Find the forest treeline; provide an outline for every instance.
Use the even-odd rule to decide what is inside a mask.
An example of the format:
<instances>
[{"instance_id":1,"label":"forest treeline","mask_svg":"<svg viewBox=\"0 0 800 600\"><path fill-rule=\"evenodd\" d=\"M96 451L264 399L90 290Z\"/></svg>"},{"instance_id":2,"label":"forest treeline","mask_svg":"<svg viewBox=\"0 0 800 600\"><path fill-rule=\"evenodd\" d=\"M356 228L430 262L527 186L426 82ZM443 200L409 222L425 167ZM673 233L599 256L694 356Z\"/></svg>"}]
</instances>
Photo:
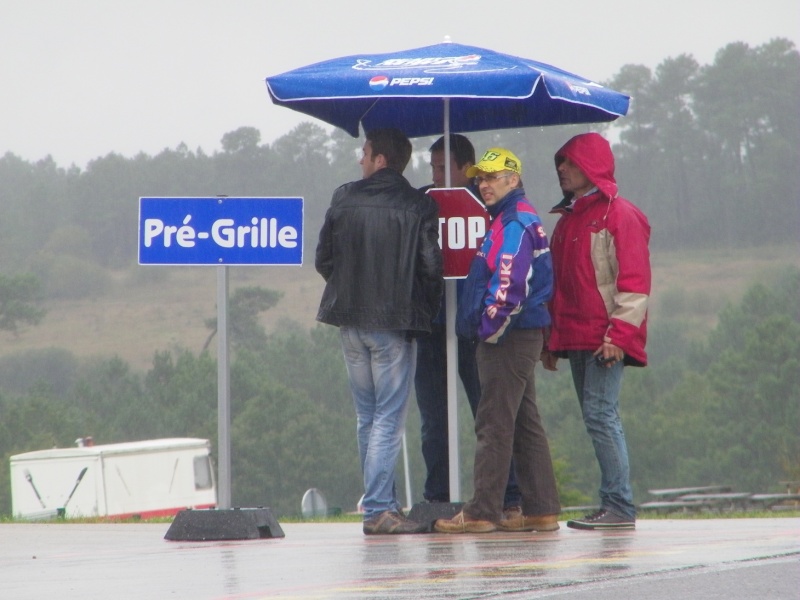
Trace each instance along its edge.
<instances>
[{"instance_id":1,"label":"forest treeline","mask_svg":"<svg viewBox=\"0 0 800 600\"><path fill-rule=\"evenodd\" d=\"M655 69L627 64L606 84L633 97L630 114L611 125L590 126L613 139L621 193L642 207L652 221L652 253L696 248L748 253L763 245L797 244L800 219L800 55L790 40L777 39L756 48L737 42L720 49L711 65L700 65L689 55L666 59ZM16 330L1 320L11 314L35 324L41 316L34 299L103 298L113 271L155 272L136 265L138 202L140 196L304 196L306 257L312 256L318 230L335 186L360 176L357 159L363 141L307 121L272 143L262 143L258 128L246 126L222 135L220 151L209 154L180 145L153 156L142 154L128 158L113 153L93 160L84 168L57 165L50 157L31 164L8 152L0 161L0 329ZM679 306L691 307L676 292L653 325L650 338L651 368L629 371L622 398L638 498L649 487L719 482L752 491L771 491L781 479L800 479L800 420L798 272L790 268L771 285L753 285L739 304L725 306L709 339L698 341ZM331 503L351 510L361 493L353 414L335 329L321 326L308 331L290 323L272 333L261 330L253 311L268 310L276 298L270 290L255 290L236 334L231 378L233 419L233 502L241 506L268 504L283 514L296 514L303 491L312 486L323 490ZM216 437L216 364L207 352L153 349L153 368L141 374L117 357L80 360L63 348L6 356L0 360L0 455L6 465L10 454L71 443L87 433L102 442L170 436ZM553 442L563 502L582 503L593 500L596 483L595 462L574 401L574 391L563 372L539 376L542 407ZM556 149L586 126L557 127L469 134L478 150L497 144L512 148L523 160L526 191L542 213L560 200L552 159ZM406 174L417 185L430 182L425 150L435 138L413 140L417 158ZM419 491L423 471L414 412L408 426L414 489ZM462 415L462 470L472 469L472 418L468 411ZM11 513L8 469L0 469L0 514ZM37 292L14 305L4 299L20 290L21 281Z\"/></svg>"},{"instance_id":2,"label":"forest treeline","mask_svg":"<svg viewBox=\"0 0 800 600\"><path fill-rule=\"evenodd\" d=\"M800 54L789 40L777 39L756 48L737 42L720 49L713 64L701 66L688 54L664 60L654 71L638 64L625 65L607 84L632 96L630 113L611 125L550 127L469 134L479 151L494 144L511 148L522 158L525 187L537 208L543 213L560 200L552 155L571 135L592 127L613 139L621 193L642 207L653 223L653 250L693 247L737 247L795 241L800 220L800 110ZM0 158L0 272L31 272L41 279L48 297L99 293L104 285L103 269L129 267L137 261L138 198L142 196L304 196L307 256L312 256L316 235L335 186L361 176L357 156L363 141L307 121L271 144L261 142L259 129L246 126L222 135L220 151L210 154L181 145L152 156L142 153L129 159L113 153L90 162L85 168L58 166L50 157L31 164L10 153ZM431 181L425 151L434 138L412 140L420 158L406 173L419 186Z\"/></svg>"}]
</instances>

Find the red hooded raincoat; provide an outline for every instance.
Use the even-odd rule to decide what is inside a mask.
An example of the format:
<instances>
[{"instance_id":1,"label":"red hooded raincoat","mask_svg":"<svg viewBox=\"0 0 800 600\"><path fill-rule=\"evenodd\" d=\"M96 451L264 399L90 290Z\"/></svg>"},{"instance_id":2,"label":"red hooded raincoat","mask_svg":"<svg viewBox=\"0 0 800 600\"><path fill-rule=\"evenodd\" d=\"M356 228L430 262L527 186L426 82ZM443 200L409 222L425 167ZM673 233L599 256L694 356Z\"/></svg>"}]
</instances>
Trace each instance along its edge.
<instances>
[{"instance_id":1,"label":"red hooded raincoat","mask_svg":"<svg viewBox=\"0 0 800 600\"><path fill-rule=\"evenodd\" d=\"M645 350L647 311L651 280L648 244L650 228L647 218L636 206L619 196L614 175L614 158L608 142L598 134L590 133L575 136L556 153L556 164L562 156L569 158L597 188L596 192L574 200L567 198L550 212L562 214L551 236L551 246L556 290L551 302L552 328L547 346L549 350L561 355L568 350L597 350L605 340L624 350L626 365L645 366L648 360Z\"/></svg>"}]
</instances>

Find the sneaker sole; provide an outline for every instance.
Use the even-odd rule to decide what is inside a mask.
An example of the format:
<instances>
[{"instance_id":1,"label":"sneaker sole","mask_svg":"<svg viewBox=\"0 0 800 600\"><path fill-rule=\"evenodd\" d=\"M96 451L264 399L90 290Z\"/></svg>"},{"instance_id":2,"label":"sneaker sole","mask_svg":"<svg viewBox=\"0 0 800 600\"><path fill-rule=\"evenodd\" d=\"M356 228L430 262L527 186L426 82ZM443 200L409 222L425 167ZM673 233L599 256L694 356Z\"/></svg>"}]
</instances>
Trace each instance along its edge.
<instances>
[{"instance_id":1,"label":"sneaker sole","mask_svg":"<svg viewBox=\"0 0 800 600\"><path fill-rule=\"evenodd\" d=\"M363 530L364 535L410 535L428 533L430 529L424 525L419 527L405 530L401 528L396 528L396 529L387 531L383 530Z\"/></svg>"},{"instance_id":2,"label":"sneaker sole","mask_svg":"<svg viewBox=\"0 0 800 600\"><path fill-rule=\"evenodd\" d=\"M631 529L635 529L635 523L601 524L592 524L575 521L567 521L567 527L575 529L586 530L610 530Z\"/></svg>"},{"instance_id":3,"label":"sneaker sole","mask_svg":"<svg viewBox=\"0 0 800 600\"><path fill-rule=\"evenodd\" d=\"M548 532L557 531L560 527L558 523L541 527L530 526L516 527L504 527L502 523L498 523L497 528L498 530L506 532Z\"/></svg>"},{"instance_id":4,"label":"sneaker sole","mask_svg":"<svg viewBox=\"0 0 800 600\"><path fill-rule=\"evenodd\" d=\"M434 525L434 532L452 534L473 533L490 533L498 530L494 525L477 525L468 523L463 527L451 527L453 528L442 527L438 525Z\"/></svg>"},{"instance_id":5,"label":"sneaker sole","mask_svg":"<svg viewBox=\"0 0 800 600\"><path fill-rule=\"evenodd\" d=\"M399 530L389 531L363 531L364 535L370 535L368 536L379 535L416 535L428 533L430 532L427 528L425 529L406 531Z\"/></svg>"}]
</instances>

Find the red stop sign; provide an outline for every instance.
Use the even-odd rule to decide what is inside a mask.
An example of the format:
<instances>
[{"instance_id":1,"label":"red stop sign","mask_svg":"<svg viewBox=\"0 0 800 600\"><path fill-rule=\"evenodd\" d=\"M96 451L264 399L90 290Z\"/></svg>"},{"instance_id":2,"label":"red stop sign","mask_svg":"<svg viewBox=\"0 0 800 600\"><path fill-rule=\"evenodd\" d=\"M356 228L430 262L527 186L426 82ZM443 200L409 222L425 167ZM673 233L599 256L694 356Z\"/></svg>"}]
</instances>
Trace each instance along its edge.
<instances>
[{"instance_id":1,"label":"red stop sign","mask_svg":"<svg viewBox=\"0 0 800 600\"><path fill-rule=\"evenodd\" d=\"M467 188L431 188L426 192L432 196L439 206L439 243L443 253L445 278L462 278L467 276L471 261L482 243L483 238L489 227L489 216L484 206Z\"/></svg>"}]
</instances>

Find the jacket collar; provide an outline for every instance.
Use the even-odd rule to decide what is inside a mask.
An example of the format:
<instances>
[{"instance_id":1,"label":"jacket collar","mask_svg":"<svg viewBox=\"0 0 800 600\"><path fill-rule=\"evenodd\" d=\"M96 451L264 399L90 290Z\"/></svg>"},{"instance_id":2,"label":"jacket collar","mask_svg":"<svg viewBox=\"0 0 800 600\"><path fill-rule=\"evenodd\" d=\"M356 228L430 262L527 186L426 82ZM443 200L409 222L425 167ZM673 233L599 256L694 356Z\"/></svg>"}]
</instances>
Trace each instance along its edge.
<instances>
[{"instance_id":1,"label":"jacket collar","mask_svg":"<svg viewBox=\"0 0 800 600\"><path fill-rule=\"evenodd\" d=\"M371 179L378 180L384 179L403 178L403 175L395 170L388 167L383 168L378 170L371 174L367 179Z\"/></svg>"},{"instance_id":2,"label":"jacket collar","mask_svg":"<svg viewBox=\"0 0 800 600\"><path fill-rule=\"evenodd\" d=\"M525 192L523 188L515 188L508 193L501 201L492 206L487 206L487 211L490 215L493 220L510 206L515 205L520 200L525 199Z\"/></svg>"},{"instance_id":3,"label":"jacket collar","mask_svg":"<svg viewBox=\"0 0 800 600\"><path fill-rule=\"evenodd\" d=\"M613 198L609 198L598 189L594 188L591 192L579 198L575 199L571 194L566 196L548 212L551 214L568 214L576 210L579 212L588 207L590 203L600 199L607 199L609 203L613 201Z\"/></svg>"},{"instance_id":4,"label":"jacket collar","mask_svg":"<svg viewBox=\"0 0 800 600\"><path fill-rule=\"evenodd\" d=\"M568 213L572 211L573 197L571 194L566 196L557 204L550 209L550 214L563 214Z\"/></svg>"}]
</instances>

